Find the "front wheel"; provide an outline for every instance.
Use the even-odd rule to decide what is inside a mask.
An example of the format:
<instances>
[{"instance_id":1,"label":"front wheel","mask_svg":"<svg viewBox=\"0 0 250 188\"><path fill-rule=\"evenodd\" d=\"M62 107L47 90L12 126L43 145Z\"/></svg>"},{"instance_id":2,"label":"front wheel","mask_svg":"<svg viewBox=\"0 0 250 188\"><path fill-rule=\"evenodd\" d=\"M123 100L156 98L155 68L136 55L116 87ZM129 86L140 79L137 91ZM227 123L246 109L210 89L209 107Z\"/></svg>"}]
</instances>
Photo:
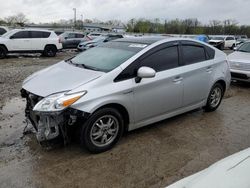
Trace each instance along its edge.
<instances>
[{"instance_id":1,"label":"front wheel","mask_svg":"<svg viewBox=\"0 0 250 188\"><path fill-rule=\"evenodd\" d=\"M206 106L204 107L205 111L209 112L214 111L218 108L221 102L224 95L224 90L221 84L220 83L216 83L212 88L210 92L208 97Z\"/></svg>"},{"instance_id":2,"label":"front wheel","mask_svg":"<svg viewBox=\"0 0 250 188\"><path fill-rule=\"evenodd\" d=\"M0 46L0 59L4 59L5 58L7 54L7 50L2 46Z\"/></svg>"},{"instance_id":3,"label":"front wheel","mask_svg":"<svg viewBox=\"0 0 250 188\"><path fill-rule=\"evenodd\" d=\"M106 151L112 148L117 142L120 138L123 133L124 127L124 121L120 112L115 109L111 108L103 108L94 113L85 123L82 128L81 139L81 144L86 147L86 149L93 153L98 153Z\"/></svg>"}]
</instances>

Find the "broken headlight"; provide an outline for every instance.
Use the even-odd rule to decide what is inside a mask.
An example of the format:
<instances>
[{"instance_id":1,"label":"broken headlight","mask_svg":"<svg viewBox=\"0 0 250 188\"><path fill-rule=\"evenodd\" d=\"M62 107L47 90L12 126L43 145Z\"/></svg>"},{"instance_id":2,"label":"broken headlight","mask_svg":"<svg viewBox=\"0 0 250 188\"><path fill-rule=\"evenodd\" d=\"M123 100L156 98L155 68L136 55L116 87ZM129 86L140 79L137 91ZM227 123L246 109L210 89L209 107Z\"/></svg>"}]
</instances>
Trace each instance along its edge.
<instances>
[{"instance_id":1,"label":"broken headlight","mask_svg":"<svg viewBox=\"0 0 250 188\"><path fill-rule=\"evenodd\" d=\"M54 94L47 97L38 102L33 109L33 111L46 112L56 111L60 111L68 107L74 103L88 92L84 91L83 92L73 93L74 94L60 93Z\"/></svg>"}]
</instances>

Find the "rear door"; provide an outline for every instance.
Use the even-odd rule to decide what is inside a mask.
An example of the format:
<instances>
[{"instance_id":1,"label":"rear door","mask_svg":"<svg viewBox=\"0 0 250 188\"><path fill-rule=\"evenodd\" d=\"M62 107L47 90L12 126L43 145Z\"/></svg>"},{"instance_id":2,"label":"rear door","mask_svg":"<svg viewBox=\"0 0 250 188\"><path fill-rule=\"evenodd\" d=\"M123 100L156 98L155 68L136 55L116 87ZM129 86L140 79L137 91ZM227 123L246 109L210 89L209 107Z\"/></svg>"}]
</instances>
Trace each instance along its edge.
<instances>
[{"instance_id":1,"label":"rear door","mask_svg":"<svg viewBox=\"0 0 250 188\"><path fill-rule=\"evenodd\" d=\"M30 50L36 50L43 51L46 45L47 43L48 45L48 39L51 33L50 32L42 31L30 31L30 36L31 34L30 38L31 48Z\"/></svg>"},{"instance_id":2,"label":"rear door","mask_svg":"<svg viewBox=\"0 0 250 188\"><path fill-rule=\"evenodd\" d=\"M181 50L181 59L183 66L183 76L184 90L183 103L183 107L186 107L194 105L199 103L207 99L208 93L210 89L210 84L212 77L212 73L214 68L214 64L213 60L208 60L212 58L210 58L205 46L195 42L186 41L182 41Z\"/></svg>"},{"instance_id":3,"label":"rear door","mask_svg":"<svg viewBox=\"0 0 250 188\"><path fill-rule=\"evenodd\" d=\"M67 48L74 48L75 47L76 33L68 33L68 35L65 41Z\"/></svg>"}]
</instances>

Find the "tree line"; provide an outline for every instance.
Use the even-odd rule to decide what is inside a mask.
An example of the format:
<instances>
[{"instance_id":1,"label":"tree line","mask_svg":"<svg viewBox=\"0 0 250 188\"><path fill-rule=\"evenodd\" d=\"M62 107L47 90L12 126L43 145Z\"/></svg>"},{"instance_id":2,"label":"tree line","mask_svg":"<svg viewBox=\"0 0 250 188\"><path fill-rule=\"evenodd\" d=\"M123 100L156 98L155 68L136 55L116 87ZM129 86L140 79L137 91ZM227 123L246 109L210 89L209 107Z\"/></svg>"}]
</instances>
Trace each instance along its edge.
<instances>
[{"instance_id":1,"label":"tree line","mask_svg":"<svg viewBox=\"0 0 250 188\"><path fill-rule=\"evenodd\" d=\"M219 35L248 35L250 38L250 26L246 25L240 25L237 21L229 19L227 20L222 21L218 20L212 20L207 24L203 24L197 19L186 19L180 20L182 19L167 20L161 21L158 19L151 20L147 19L132 19L130 20L129 20L127 24L126 23L128 33L129 32L140 33L155 33L178 34L196 34Z\"/></svg>"},{"instance_id":2,"label":"tree line","mask_svg":"<svg viewBox=\"0 0 250 188\"><path fill-rule=\"evenodd\" d=\"M81 29L83 23L96 23L109 25L120 26L124 26L128 32L137 33L154 33L177 34L196 34L219 35L246 35L250 38L250 25L240 25L236 20L228 19L223 21L217 20L212 20L207 24L202 24L197 18L181 19L165 20L163 21L157 18L155 19L147 19L143 18L137 19L133 18L125 23L119 20L109 20L104 22L97 19L93 19L77 20L76 23L77 29ZM29 21L23 13L19 13L12 16L7 17L3 19L0 18L0 25L15 26L19 26L24 27ZM74 21L72 19L66 20L62 20L55 22L48 23L57 26L74 25Z\"/></svg>"}]
</instances>

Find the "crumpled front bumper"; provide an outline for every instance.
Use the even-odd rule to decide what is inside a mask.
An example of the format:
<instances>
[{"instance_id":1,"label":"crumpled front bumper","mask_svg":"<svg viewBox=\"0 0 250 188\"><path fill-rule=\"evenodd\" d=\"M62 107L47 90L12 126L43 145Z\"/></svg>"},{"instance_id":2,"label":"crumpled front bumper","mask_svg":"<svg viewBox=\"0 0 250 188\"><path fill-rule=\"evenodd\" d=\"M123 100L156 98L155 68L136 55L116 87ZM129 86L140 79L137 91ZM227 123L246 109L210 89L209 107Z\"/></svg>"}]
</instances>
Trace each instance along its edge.
<instances>
[{"instance_id":1,"label":"crumpled front bumper","mask_svg":"<svg viewBox=\"0 0 250 188\"><path fill-rule=\"evenodd\" d=\"M77 119L78 120L82 120L86 114L83 112L73 109L69 108L65 110L58 112L34 112L33 109L36 104L41 100L44 99L41 97L33 94L23 89L21 91L21 96L26 99L27 103L26 104L25 114L26 118L30 121L36 131L36 137L37 139L40 143L58 138L58 137L62 137L65 143L69 142L68 128L76 124Z\"/></svg>"}]
</instances>

